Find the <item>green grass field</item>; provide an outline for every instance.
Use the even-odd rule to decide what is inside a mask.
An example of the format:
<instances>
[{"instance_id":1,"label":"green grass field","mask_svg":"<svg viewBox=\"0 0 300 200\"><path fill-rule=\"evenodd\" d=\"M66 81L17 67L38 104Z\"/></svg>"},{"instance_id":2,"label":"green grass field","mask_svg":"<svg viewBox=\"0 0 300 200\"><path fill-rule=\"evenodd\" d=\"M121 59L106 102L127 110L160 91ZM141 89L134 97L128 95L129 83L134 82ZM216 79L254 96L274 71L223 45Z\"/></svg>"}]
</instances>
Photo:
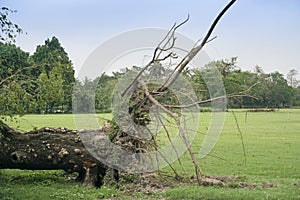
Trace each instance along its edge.
<instances>
[{"instance_id":1,"label":"green grass field","mask_svg":"<svg viewBox=\"0 0 300 200\"><path fill-rule=\"evenodd\" d=\"M210 155L203 159L197 158L203 170L206 175L229 176L239 177L228 186L224 187L212 186L203 186L199 187L195 185L187 186L181 186L170 188L164 192L148 195L139 193L131 195L124 194L114 188L106 187L95 189L86 188L73 182L66 181L62 171L38 171L0 170L0 199L101 199L105 198L118 199L198 199L300 199L300 109L287 109L274 112L247 113L243 110L235 110L239 126L242 132L245 147L246 157L244 157L241 138L232 113L228 112L221 137ZM19 119L19 122L10 122L10 124L22 130L29 130L46 126L75 128L75 126L72 115L56 114L58 115L27 115ZM201 113L201 126L199 130L200 134L197 136L192 145L195 152L199 152L201 141L209 123L210 113ZM186 153L182 159L187 171L192 174L194 172L194 168ZM239 182L244 183L250 187L239 187ZM99 117L110 118L109 114L99 115ZM175 163L174 167L179 169L179 165ZM169 171L168 167L163 171Z\"/></svg>"}]
</instances>

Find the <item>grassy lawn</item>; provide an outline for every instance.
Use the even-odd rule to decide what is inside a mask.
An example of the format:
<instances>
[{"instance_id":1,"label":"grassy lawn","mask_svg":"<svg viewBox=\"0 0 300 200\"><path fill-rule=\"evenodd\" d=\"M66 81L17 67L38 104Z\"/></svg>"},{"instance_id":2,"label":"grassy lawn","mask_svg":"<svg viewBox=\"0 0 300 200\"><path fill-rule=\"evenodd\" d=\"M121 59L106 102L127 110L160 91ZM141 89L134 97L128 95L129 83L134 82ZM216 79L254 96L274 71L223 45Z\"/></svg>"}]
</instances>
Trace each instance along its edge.
<instances>
[{"instance_id":1,"label":"grassy lawn","mask_svg":"<svg viewBox=\"0 0 300 200\"><path fill-rule=\"evenodd\" d=\"M203 186L199 187L195 185L187 186L181 186L170 188L164 192L152 194L151 196L138 193L131 196L122 193L114 188L104 187L100 189L92 189L83 187L73 182L66 181L61 171L38 171L0 170L0 199L99 199L103 198L122 199L151 199L155 198L162 199L300 199L300 109L285 109L274 112L247 113L243 110L235 110L239 126L242 132L246 155L245 157L243 151L241 137L238 130L232 113L228 112L221 137L210 155L202 159L198 158L203 171L206 175L229 176L239 177L228 186L224 187L210 186ZM20 118L18 122L10 122L13 126L23 130L29 130L35 127L39 128L45 126L75 128L74 121L72 115L59 114L55 115L30 115ZM201 126L199 130L200 134L195 139L192 146L194 151L198 153L205 132L209 123L210 113L201 113ZM194 168L186 153L182 158L187 171L191 174L194 172ZM110 118L110 114L102 114L98 118ZM250 187L239 187L241 181ZM179 169L178 163L174 163L174 167ZM169 171L168 167L163 171Z\"/></svg>"}]
</instances>

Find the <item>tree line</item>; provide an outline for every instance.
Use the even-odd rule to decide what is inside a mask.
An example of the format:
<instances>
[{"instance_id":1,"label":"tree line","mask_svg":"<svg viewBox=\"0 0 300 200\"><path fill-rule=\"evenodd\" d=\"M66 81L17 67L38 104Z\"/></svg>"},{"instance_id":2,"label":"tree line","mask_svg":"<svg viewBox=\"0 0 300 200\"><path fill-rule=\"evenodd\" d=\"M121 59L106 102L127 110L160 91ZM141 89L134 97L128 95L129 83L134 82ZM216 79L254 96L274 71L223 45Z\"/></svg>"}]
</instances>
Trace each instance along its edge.
<instances>
[{"instance_id":1,"label":"tree line","mask_svg":"<svg viewBox=\"0 0 300 200\"><path fill-rule=\"evenodd\" d=\"M84 112L91 110L91 101L94 101L95 109L99 112L111 112L113 90L118 81L127 71L132 69L128 68L108 74L104 73L93 80L86 79L82 81L75 79L73 65L71 60L59 41L55 36L50 39L47 39L43 45L38 45L32 56L12 43L0 43L0 112L4 115L18 113L52 113L59 110L68 112L72 112L72 95L74 92L74 101L83 104L78 106ZM191 83L198 98L201 100L209 99L209 93L202 74L208 69L213 66L217 68L221 74L225 89L227 94L238 94L239 92L247 90L247 96L236 96L228 100L229 106L235 108L276 108L300 106L300 87L299 82L296 78L298 72L291 69L286 78L280 72L265 73L261 67L256 66L254 71L244 71L239 68L237 64L237 57L227 59L214 61L201 68L187 68L182 75ZM155 66L156 73L163 73L163 67ZM96 93L91 93L91 88L95 89Z\"/></svg>"},{"instance_id":2,"label":"tree line","mask_svg":"<svg viewBox=\"0 0 300 200\"><path fill-rule=\"evenodd\" d=\"M291 70L286 79L282 73L277 71L269 73L265 73L261 67L256 66L254 72L241 70L237 65L237 57L212 62L201 68L189 68L184 71L183 75L192 85L199 101L204 101L210 99L210 94L202 74L211 67L216 67L220 73L223 81L226 92L232 98L228 98L228 105L232 108L289 108L297 106L300 106L300 87L299 83L296 79L297 74L297 70ZM130 70L130 68L124 68L123 70L109 74L104 73L99 77L94 80L86 79L78 85L80 85L81 91L89 91L88 88L95 87L95 95L82 92L82 98L86 98L92 100L94 97L95 103L95 109L99 112L110 112L112 100L113 90L119 78ZM84 105L80 106L88 110L87 106L91 104ZM246 95L239 96L240 93L246 91ZM156 71L160 67L156 65ZM203 107L208 104L201 104ZM161 71L165 68L161 67Z\"/></svg>"}]
</instances>

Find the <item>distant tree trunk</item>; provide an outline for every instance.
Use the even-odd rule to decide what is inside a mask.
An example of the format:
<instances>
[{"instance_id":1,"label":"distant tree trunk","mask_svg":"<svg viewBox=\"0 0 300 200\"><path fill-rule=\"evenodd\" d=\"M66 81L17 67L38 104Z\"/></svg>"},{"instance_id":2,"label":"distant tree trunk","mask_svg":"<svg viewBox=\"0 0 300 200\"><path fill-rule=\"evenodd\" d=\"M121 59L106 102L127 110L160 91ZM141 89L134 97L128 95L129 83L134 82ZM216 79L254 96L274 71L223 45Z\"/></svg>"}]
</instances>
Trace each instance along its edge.
<instances>
[{"instance_id":1,"label":"distant tree trunk","mask_svg":"<svg viewBox=\"0 0 300 200\"><path fill-rule=\"evenodd\" d=\"M98 187L101 186L103 178L106 172L107 167L93 157L86 149L80 139L78 131L74 130L70 130L63 128L59 128L55 129L51 128L43 128L39 130L25 133L21 133L16 131L0 121L0 169L6 169L4 168L15 169L42 170L55 170L62 169L69 173L76 172L79 174L76 180L81 182L86 185L94 187L94 186ZM99 134L104 136L104 133L99 131ZM99 142L99 136L96 138ZM86 134L90 134L87 131ZM103 142L105 137L103 137Z\"/></svg>"}]
</instances>

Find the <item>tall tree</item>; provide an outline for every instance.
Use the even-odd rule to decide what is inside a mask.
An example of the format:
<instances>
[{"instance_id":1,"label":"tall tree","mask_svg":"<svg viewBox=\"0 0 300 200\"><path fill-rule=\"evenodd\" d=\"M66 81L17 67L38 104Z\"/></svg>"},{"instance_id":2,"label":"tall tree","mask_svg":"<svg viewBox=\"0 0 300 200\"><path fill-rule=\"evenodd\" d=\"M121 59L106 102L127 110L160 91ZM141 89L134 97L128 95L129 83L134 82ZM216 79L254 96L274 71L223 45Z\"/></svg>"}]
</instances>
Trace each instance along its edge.
<instances>
[{"instance_id":1,"label":"tall tree","mask_svg":"<svg viewBox=\"0 0 300 200\"><path fill-rule=\"evenodd\" d=\"M76 80L76 83L73 90L73 111L75 111L77 113L81 113L81 112L85 113L92 112L93 108L95 100L95 96L94 92L97 85L97 83L96 82L91 80L86 77L82 82L78 80ZM103 95L107 95L109 94L105 94Z\"/></svg>"},{"instance_id":2,"label":"tall tree","mask_svg":"<svg viewBox=\"0 0 300 200\"><path fill-rule=\"evenodd\" d=\"M269 91L266 98L268 102L268 105L274 107L282 107L291 106L293 98L294 98L294 92L292 87L288 85L287 81L284 77L284 75L276 71L272 73L268 74L267 80L267 84L269 89Z\"/></svg>"},{"instance_id":3,"label":"tall tree","mask_svg":"<svg viewBox=\"0 0 300 200\"><path fill-rule=\"evenodd\" d=\"M63 100L63 105L67 105L66 109L71 110L72 100L72 94L73 88L75 81L74 75L74 71L72 63L64 49L61 45L59 41L56 37L52 37L52 39L47 39L44 45L37 46L35 53L30 57L38 68L36 75L38 77L42 73L46 73L49 78L49 73L53 70L55 66L60 66L61 70L62 81L63 95L64 93Z\"/></svg>"},{"instance_id":4,"label":"tall tree","mask_svg":"<svg viewBox=\"0 0 300 200\"><path fill-rule=\"evenodd\" d=\"M29 61L29 53L23 51L18 47L13 44L0 42L0 102L0 114L4 115L23 114L31 110L34 105L32 99L34 92L34 79L31 75L33 70Z\"/></svg>"},{"instance_id":5,"label":"tall tree","mask_svg":"<svg viewBox=\"0 0 300 200\"><path fill-rule=\"evenodd\" d=\"M300 81L298 80L297 79L298 71L294 69L293 69L289 71L287 75L287 78L288 84L294 88L295 88L299 85Z\"/></svg>"},{"instance_id":6,"label":"tall tree","mask_svg":"<svg viewBox=\"0 0 300 200\"><path fill-rule=\"evenodd\" d=\"M1 43L0 41L0 67L1 65L0 72L0 79L4 79L16 73L17 71L30 66L29 57L29 53L25 52L15 45L13 44L5 43ZM30 75L30 72L27 71L26 75ZM23 74L24 76L24 72L23 70Z\"/></svg>"},{"instance_id":7,"label":"tall tree","mask_svg":"<svg viewBox=\"0 0 300 200\"><path fill-rule=\"evenodd\" d=\"M118 80L115 76L110 76L104 73L94 81L97 86L96 90L95 99L95 104L96 110L98 110L100 112L111 112L111 108L112 100L113 90Z\"/></svg>"},{"instance_id":8,"label":"tall tree","mask_svg":"<svg viewBox=\"0 0 300 200\"><path fill-rule=\"evenodd\" d=\"M294 106L300 107L300 87L299 85L296 89L295 87L295 97Z\"/></svg>"}]
</instances>

